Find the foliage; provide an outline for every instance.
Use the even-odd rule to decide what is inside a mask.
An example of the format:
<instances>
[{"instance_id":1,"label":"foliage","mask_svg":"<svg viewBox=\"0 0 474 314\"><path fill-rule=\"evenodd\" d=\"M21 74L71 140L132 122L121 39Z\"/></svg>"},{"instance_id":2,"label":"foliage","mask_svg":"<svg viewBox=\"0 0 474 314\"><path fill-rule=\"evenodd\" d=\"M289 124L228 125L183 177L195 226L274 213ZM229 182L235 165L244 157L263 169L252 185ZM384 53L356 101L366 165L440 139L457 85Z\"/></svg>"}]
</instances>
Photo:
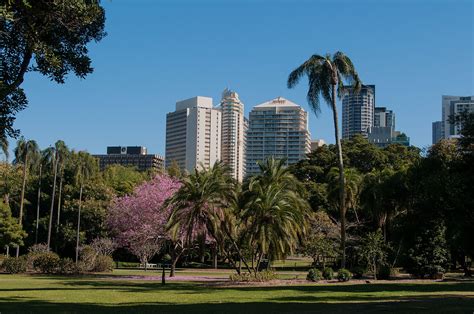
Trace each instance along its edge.
<instances>
[{"instance_id":1,"label":"foliage","mask_svg":"<svg viewBox=\"0 0 474 314\"><path fill-rule=\"evenodd\" d=\"M24 232L16 219L12 217L10 207L1 200L0 201L0 247L21 245L23 244L23 239L27 234Z\"/></svg>"},{"instance_id":2,"label":"foliage","mask_svg":"<svg viewBox=\"0 0 474 314\"><path fill-rule=\"evenodd\" d=\"M71 275L80 273L80 270L77 264L70 258L64 258L60 259L57 271L57 273L64 275Z\"/></svg>"},{"instance_id":3,"label":"foliage","mask_svg":"<svg viewBox=\"0 0 474 314\"><path fill-rule=\"evenodd\" d=\"M240 273L242 274L235 273L230 275L229 278L232 282L265 282L277 279L277 274L274 272L269 270L265 270L263 271L252 273Z\"/></svg>"},{"instance_id":4,"label":"foliage","mask_svg":"<svg viewBox=\"0 0 474 314\"><path fill-rule=\"evenodd\" d=\"M358 249L359 251L358 253L367 264L369 268L372 272L374 276L374 279L377 279L377 267L385 263L387 256L386 248L387 248L383 238L382 232L379 229L375 232L371 232L366 235L362 240L360 245Z\"/></svg>"},{"instance_id":5,"label":"foliage","mask_svg":"<svg viewBox=\"0 0 474 314\"><path fill-rule=\"evenodd\" d=\"M152 180L144 183L136 188L132 195L120 197L114 200L109 208L107 220L107 223L119 245L127 248L145 264L160 250L165 240L169 238L169 234L166 226L171 209L170 207L164 205L165 201L173 195L180 188L180 183L177 179L164 175L158 175Z\"/></svg>"},{"instance_id":6,"label":"foliage","mask_svg":"<svg viewBox=\"0 0 474 314\"><path fill-rule=\"evenodd\" d=\"M334 272L332 268L328 267L327 267L323 269L322 274L323 278L327 280L332 280L334 277Z\"/></svg>"},{"instance_id":7,"label":"foliage","mask_svg":"<svg viewBox=\"0 0 474 314\"><path fill-rule=\"evenodd\" d=\"M129 167L121 165L109 165L102 174L105 184L113 189L118 196L123 196L128 195L133 193L135 188L139 185L143 183L147 178L145 173L139 172L135 167Z\"/></svg>"},{"instance_id":8,"label":"foliage","mask_svg":"<svg viewBox=\"0 0 474 314\"><path fill-rule=\"evenodd\" d=\"M439 273L444 273L449 259L449 253L447 249L446 238L445 240L446 227L442 224L435 222L431 222L416 235L414 246L410 248L408 253L409 261L408 271L415 276L423 278L423 277L428 276L432 278Z\"/></svg>"},{"instance_id":9,"label":"foliage","mask_svg":"<svg viewBox=\"0 0 474 314\"><path fill-rule=\"evenodd\" d=\"M92 72L91 61L88 55L87 44L92 41L100 41L105 35L104 30L105 16L104 11L98 1L74 0L54 1L42 0L28 1L1 1L1 8L0 30L2 34L0 45L2 53L2 67L0 67L0 107L0 134L15 137L19 134L13 127L16 113L25 108L27 103L26 97L21 87L26 73L30 71L38 72L59 83L64 83L67 74L71 72L81 78ZM30 66L31 62L35 66Z\"/></svg>"},{"instance_id":10,"label":"foliage","mask_svg":"<svg viewBox=\"0 0 474 314\"><path fill-rule=\"evenodd\" d=\"M310 268L312 269L309 269L306 279L306 280L314 282L316 282L322 279L323 277L321 271L315 268Z\"/></svg>"},{"instance_id":11,"label":"foliage","mask_svg":"<svg viewBox=\"0 0 474 314\"><path fill-rule=\"evenodd\" d=\"M3 260L2 267L6 272L12 274L23 273L27 271L27 261L25 257L23 256L19 256L21 257L8 257Z\"/></svg>"},{"instance_id":12,"label":"foliage","mask_svg":"<svg viewBox=\"0 0 474 314\"><path fill-rule=\"evenodd\" d=\"M107 238L97 238L92 241L91 246L94 251L99 255L107 256L111 256L117 247L117 245L113 239Z\"/></svg>"},{"instance_id":13,"label":"foliage","mask_svg":"<svg viewBox=\"0 0 474 314\"><path fill-rule=\"evenodd\" d=\"M44 253L39 253L35 256L33 264L34 268L42 273L57 273L60 266L60 258L56 253L52 252L46 252Z\"/></svg>"},{"instance_id":14,"label":"foliage","mask_svg":"<svg viewBox=\"0 0 474 314\"><path fill-rule=\"evenodd\" d=\"M387 280L397 275L397 270L389 265L385 264L383 265L381 265L378 269L377 275L377 279L383 280Z\"/></svg>"},{"instance_id":15,"label":"foliage","mask_svg":"<svg viewBox=\"0 0 474 314\"><path fill-rule=\"evenodd\" d=\"M342 268L337 271L337 279L342 282L344 282L348 281L352 278L352 274L349 270Z\"/></svg>"},{"instance_id":16,"label":"foliage","mask_svg":"<svg viewBox=\"0 0 474 314\"><path fill-rule=\"evenodd\" d=\"M82 264L81 267L83 271L92 271L94 268L96 263L97 253L91 246L87 245L81 247L79 253L79 258Z\"/></svg>"},{"instance_id":17,"label":"foliage","mask_svg":"<svg viewBox=\"0 0 474 314\"><path fill-rule=\"evenodd\" d=\"M324 211L319 211L309 216L309 224L308 233L301 245L300 252L306 256L313 258L313 263L314 265L321 260L324 268L327 258L331 259L337 257L338 253L338 249L339 235L337 226Z\"/></svg>"},{"instance_id":18,"label":"foliage","mask_svg":"<svg viewBox=\"0 0 474 314\"><path fill-rule=\"evenodd\" d=\"M367 272L367 268L359 265L360 266L356 266L351 269L351 273L352 273L354 278L358 279L362 278L363 275Z\"/></svg>"},{"instance_id":19,"label":"foliage","mask_svg":"<svg viewBox=\"0 0 474 314\"><path fill-rule=\"evenodd\" d=\"M95 262L93 270L95 272L109 272L113 270L115 265L113 260L112 257L104 255L99 255L95 258Z\"/></svg>"}]
</instances>

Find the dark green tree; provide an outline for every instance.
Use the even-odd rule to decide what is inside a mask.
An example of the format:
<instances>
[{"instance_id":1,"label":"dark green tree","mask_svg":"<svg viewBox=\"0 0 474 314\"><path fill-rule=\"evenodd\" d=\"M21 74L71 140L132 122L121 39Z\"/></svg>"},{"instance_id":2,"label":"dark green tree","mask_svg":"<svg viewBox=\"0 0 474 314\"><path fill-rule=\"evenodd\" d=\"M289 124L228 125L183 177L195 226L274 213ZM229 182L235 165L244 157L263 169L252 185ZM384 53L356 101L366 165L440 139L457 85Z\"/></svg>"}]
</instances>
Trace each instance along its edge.
<instances>
[{"instance_id":1,"label":"dark green tree","mask_svg":"<svg viewBox=\"0 0 474 314\"><path fill-rule=\"evenodd\" d=\"M27 100L21 85L27 72L34 71L46 76L57 83L64 83L67 75L72 72L77 76L83 78L93 71L88 53L87 44L92 41L100 41L105 35L104 30L105 14L99 0L64 0L60 1L44 0L0 0L0 32L2 40L0 42L1 59L0 63L0 138L5 135L16 137L19 133L13 126L16 114L27 106Z\"/></svg>"}]
</instances>

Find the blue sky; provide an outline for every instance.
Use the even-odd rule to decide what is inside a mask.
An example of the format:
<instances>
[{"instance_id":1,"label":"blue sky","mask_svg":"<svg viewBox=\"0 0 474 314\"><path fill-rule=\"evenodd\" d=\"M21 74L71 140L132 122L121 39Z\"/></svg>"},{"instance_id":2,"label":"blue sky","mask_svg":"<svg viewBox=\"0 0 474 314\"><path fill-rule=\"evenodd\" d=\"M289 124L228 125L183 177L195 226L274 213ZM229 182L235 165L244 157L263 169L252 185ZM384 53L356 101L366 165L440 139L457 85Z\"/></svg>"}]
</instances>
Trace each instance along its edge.
<instances>
[{"instance_id":1,"label":"blue sky","mask_svg":"<svg viewBox=\"0 0 474 314\"><path fill-rule=\"evenodd\" d=\"M29 107L18 115L16 125L26 138L36 139L42 148L62 138L71 148L104 154L107 145L145 145L151 153L164 154L166 113L174 110L175 102L197 95L213 97L216 105L223 89L228 87L238 92L248 114L253 106L278 96L283 96L309 109L305 99L307 84L305 79L296 89L288 90L285 85L288 74L312 54L342 51L351 57L364 83L376 85L376 106L388 106L396 112L397 128L407 133L415 146L426 147L431 143L431 122L441 118L441 95L473 95L473 79L474 49L473 2L452 0L344 1L249 1L201 1L105 0L107 37L97 44L89 45L95 71L83 81L70 75L65 85L58 85L36 74L28 74L24 86L29 99ZM311 112L309 122L312 137L334 142L331 111L324 104L322 113L316 118Z\"/></svg>"}]
</instances>

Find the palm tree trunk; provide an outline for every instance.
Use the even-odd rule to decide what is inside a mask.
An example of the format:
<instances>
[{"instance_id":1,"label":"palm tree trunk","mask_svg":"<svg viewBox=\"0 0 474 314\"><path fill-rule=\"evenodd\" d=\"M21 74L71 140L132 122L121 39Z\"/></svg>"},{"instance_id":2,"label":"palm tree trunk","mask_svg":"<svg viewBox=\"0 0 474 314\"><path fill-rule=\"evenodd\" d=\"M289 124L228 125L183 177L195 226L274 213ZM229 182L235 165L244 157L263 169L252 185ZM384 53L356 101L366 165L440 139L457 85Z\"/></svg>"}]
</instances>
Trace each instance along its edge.
<instances>
[{"instance_id":1,"label":"palm tree trunk","mask_svg":"<svg viewBox=\"0 0 474 314\"><path fill-rule=\"evenodd\" d=\"M26 183L27 170L28 162L28 148L26 148L24 164L23 171L22 190L21 191L20 210L19 215L19 225L21 229L22 227L23 213L24 202L24 198ZM16 257L19 257L19 245L17 245L16 248Z\"/></svg>"},{"instance_id":2,"label":"palm tree trunk","mask_svg":"<svg viewBox=\"0 0 474 314\"><path fill-rule=\"evenodd\" d=\"M61 203L62 192L63 178L63 174L61 174L60 182L59 187L58 203L57 208L57 217L56 230L56 234L58 234L59 230L60 221Z\"/></svg>"},{"instance_id":3,"label":"palm tree trunk","mask_svg":"<svg viewBox=\"0 0 474 314\"><path fill-rule=\"evenodd\" d=\"M83 178L81 178L81 183L79 199L78 218L77 224L76 243L76 253L75 260L76 264L78 263L79 251L79 247L80 229L81 212L82 202L83 184Z\"/></svg>"},{"instance_id":4,"label":"palm tree trunk","mask_svg":"<svg viewBox=\"0 0 474 314\"><path fill-rule=\"evenodd\" d=\"M57 152L54 154L56 155L56 159L54 165L54 172L53 187L51 201L50 213L48 229L48 234L47 243L48 249L51 249L51 236L53 220L54 206L55 195L56 185L58 163L58 159Z\"/></svg>"},{"instance_id":5,"label":"palm tree trunk","mask_svg":"<svg viewBox=\"0 0 474 314\"><path fill-rule=\"evenodd\" d=\"M340 141L338 122L338 118L336 102L336 87L337 81L334 81L332 87L332 104L336 144L338 156L339 179L340 201L340 208L341 230L341 267L345 269L346 259L345 249L346 243L346 225L345 216L346 212L345 205L345 187L344 168L343 161L341 139Z\"/></svg>"},{"instance_id":6,"label":"palm tree trunk","mask_svg":"<svg viewBox=\"0 0 474 314\"><path fill-rule=\"evenodd\" d=\"M41 198L41 184L42 170L42 166L40 163L39 174L38 190L37 201L37 205L36 218L35 237L35 244L39 243L38 242L39 223L40 204Z\"/></svg>"}]
</instances>

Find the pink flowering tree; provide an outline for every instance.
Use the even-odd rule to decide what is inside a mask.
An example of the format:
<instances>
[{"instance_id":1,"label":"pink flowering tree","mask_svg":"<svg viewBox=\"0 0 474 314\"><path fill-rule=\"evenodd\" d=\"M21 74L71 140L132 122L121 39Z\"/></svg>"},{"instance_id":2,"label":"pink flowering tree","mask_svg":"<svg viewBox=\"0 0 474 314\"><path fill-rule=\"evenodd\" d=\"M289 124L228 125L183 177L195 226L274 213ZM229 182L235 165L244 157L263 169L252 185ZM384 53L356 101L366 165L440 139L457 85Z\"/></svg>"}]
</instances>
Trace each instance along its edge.
<instances>
[{"instance_id":1,"label":"pink flowering tree","mask_svg":"<svg viewBox=\"0 0 474 314\"><path fill-rule=\"evenodd\" d=\"M144 183L137 187L131 195L116 198L112 203L109 209L107 223L114 235L118 245L126 248L133 254L139 258L140 262L146 266L149 260L158 253L165 243L170 243L171 254L173 258L171 276L174 276L174 267L177 261L184 250L184 237L182 233L175 230L171 233L167 228L167 224L171 211L170 207L163 206L166 200L172 196L180 188L181 184L178 179L163 174L159 174L153 179Z\"/></svg>"}]
</instances>

